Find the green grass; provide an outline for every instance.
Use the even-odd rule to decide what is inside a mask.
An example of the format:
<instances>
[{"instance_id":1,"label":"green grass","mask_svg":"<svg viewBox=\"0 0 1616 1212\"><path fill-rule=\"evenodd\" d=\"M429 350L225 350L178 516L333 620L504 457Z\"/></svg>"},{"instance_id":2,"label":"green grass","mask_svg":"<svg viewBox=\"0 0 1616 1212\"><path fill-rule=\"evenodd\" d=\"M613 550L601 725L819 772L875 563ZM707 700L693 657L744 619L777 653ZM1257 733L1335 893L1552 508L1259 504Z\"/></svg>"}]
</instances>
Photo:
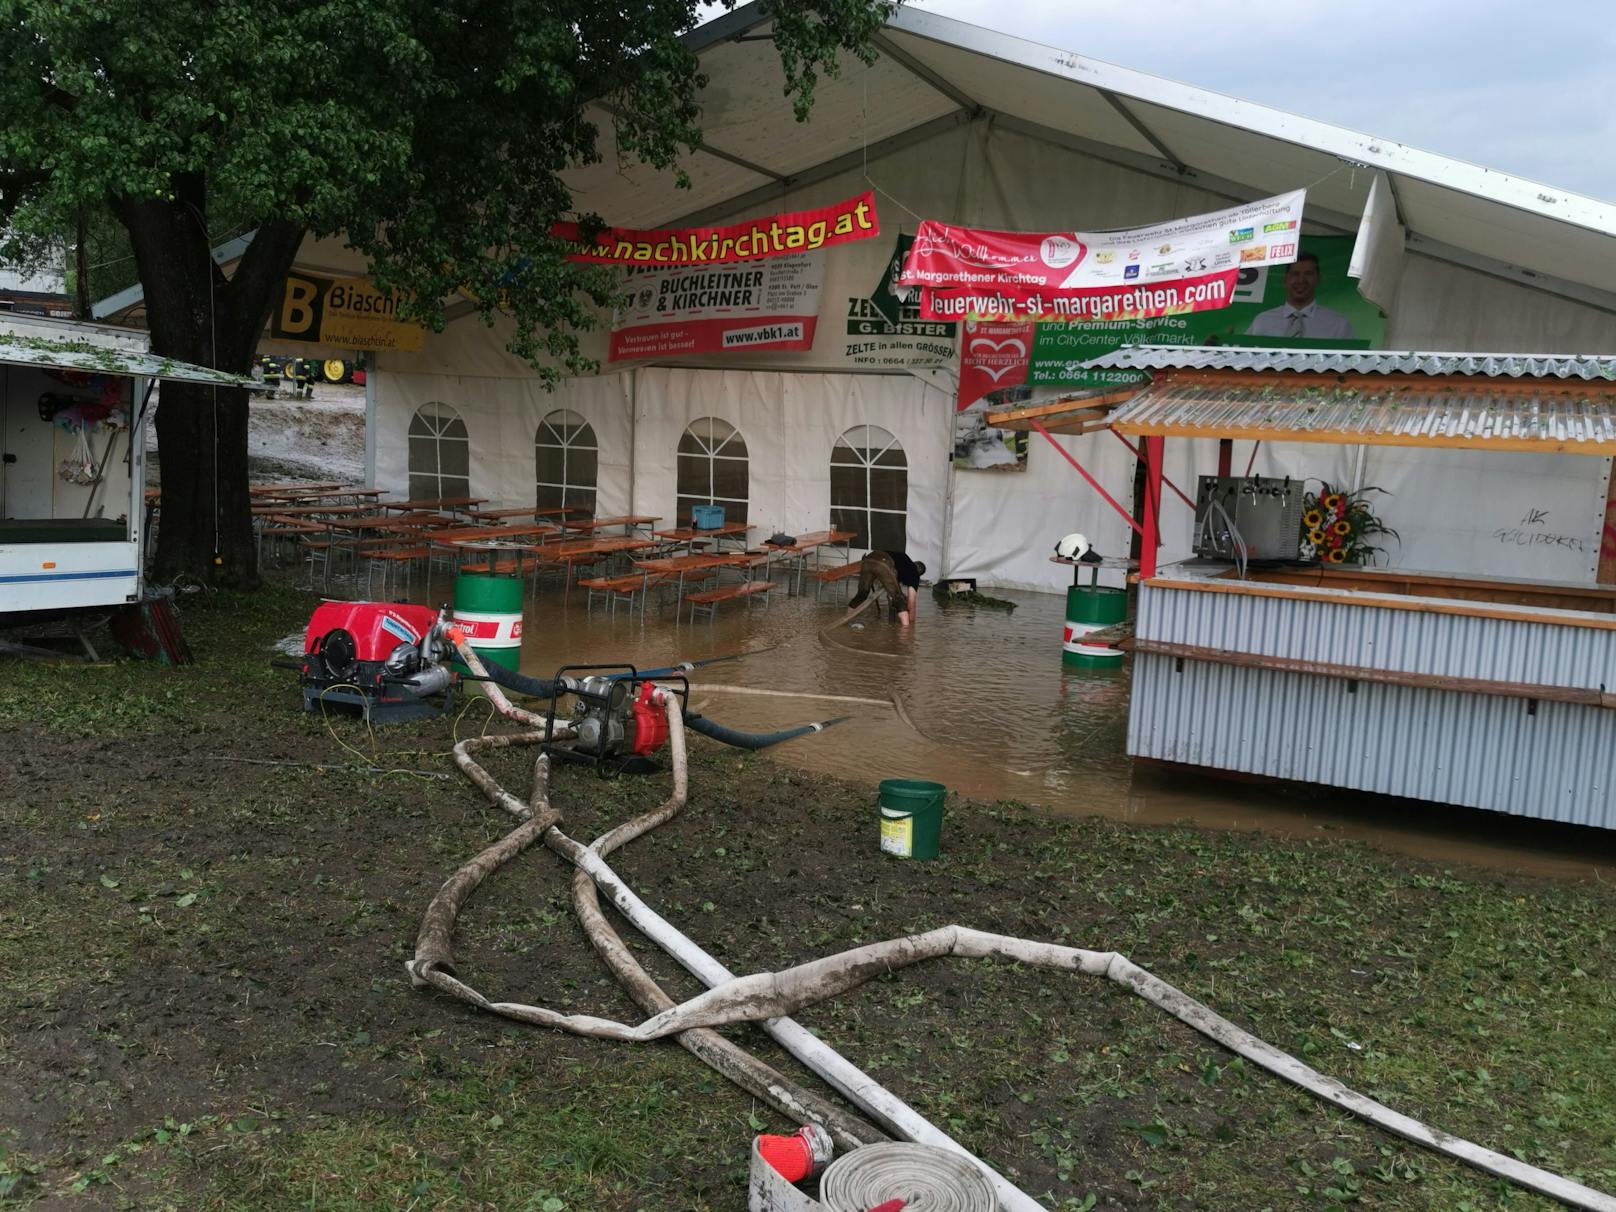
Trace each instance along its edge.
<instances>
[{"instance_id":1,"label":"green grass","mask_svg":"<svg viewBox=\"0 0 1616 1212\"><path fill-rule=\"evenodd\" d=\"M672 1044L627 1047L515 1026L410 988L402 971L424 903L449 870L508 826L462 780L216 762L218 756L348 764L372 742L361 725L302 714L288 672L269 669L267 646L307 618L306 594L182 602L196 665L175 670L125 660L91 668L0 666L0 739L32 764L0 769L0 1044L0 1203L139 1208L510 1208L551 1212L732 1209L743 1205L746 1144L753 1132L789 1128ZM738 972L771 968L947 922L1119 952L1328 1075L1429 1123L1603 1189L1616 1189L1616 896L1600 884L1561 883L1395 857L1325 835L1309 841L1040 818L1017 805L949 804L940 860L905 864L876 853L871 792L700 743L692 750L690 811L613 859L643 897ZM813 1030L1059 1212L1098 1208L1545 1209L1553 1205L1373 1129L1239 1060L1103 979L951 960L892 975L800 1016ZM496 877L469 905L456 944L465 974L489 993L631 1020L638 1015L591 953L572 916L564 868L537 852ZM665 795L666 778L608 781L565 769L555 783L571 835L586 838ZM391 762L443 772L453 724L441 721L376 734ZM640 952L675 998L696 989L666 958ZM525 785L524 757L505 754L490 765L514 789ZM761 1032L736 1029L735 1039L793 1072Z\"/></svg>"}]
</instances>

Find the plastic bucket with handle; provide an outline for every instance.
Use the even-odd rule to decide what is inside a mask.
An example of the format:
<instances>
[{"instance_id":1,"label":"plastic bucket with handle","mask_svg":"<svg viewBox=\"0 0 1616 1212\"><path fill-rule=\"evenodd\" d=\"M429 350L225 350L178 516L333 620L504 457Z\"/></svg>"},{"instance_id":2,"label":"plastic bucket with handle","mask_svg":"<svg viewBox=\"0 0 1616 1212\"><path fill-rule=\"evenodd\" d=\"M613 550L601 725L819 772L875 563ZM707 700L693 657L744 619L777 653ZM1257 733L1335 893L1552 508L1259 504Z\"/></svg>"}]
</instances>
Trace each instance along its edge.
<instances>
[{"instance_id":1,"label":"plastic bucket with handle","mask_svg":"<svg viewBox=\"0 0 1616 1212\"><path fill-rule=\"evenodd\" d=\"M880 817L880 849L885 853L904 858L932 859L938 856L946 790L943 784L921 780L889 779L879 783L878 798Z\"/></svg>"}]
</instances>

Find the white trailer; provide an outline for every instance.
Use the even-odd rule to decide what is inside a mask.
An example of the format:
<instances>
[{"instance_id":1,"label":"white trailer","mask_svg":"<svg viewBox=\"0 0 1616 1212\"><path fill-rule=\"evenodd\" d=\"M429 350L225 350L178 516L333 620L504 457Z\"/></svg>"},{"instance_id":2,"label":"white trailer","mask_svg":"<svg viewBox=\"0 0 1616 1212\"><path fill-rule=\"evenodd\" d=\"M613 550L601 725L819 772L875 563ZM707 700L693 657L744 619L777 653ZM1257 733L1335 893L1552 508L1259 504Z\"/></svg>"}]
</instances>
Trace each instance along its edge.
<instances>
[{"instance_id":1,"label":"white trailer","mask_svg":"<svg viewBox=\"0 0 1616 1212\"><path fill-rule=\"evenodd\" d=\"M0 312L0 624L26 613L117 606L140 600L143 587L144 504L144 440L155 383L161 379L238 387L247 381L231 375L150 355L144 332Z\"/></svg>"}]
</instances>

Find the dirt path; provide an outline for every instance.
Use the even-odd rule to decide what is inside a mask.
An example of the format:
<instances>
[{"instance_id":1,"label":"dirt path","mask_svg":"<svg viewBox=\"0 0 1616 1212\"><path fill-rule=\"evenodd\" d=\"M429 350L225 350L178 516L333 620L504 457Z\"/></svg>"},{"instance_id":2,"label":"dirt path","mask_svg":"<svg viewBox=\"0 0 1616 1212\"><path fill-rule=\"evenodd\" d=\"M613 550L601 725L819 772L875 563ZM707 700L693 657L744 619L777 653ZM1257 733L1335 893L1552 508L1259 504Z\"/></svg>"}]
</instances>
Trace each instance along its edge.
<instances>
[{"instance_id":1,"label":"dirt path","mask_svg":"<svg viewBox=\"0 0 1616 1212\"><path fill-rule=\"evenodd\" d=\"M352 385L317 383L312 399L292 399L289 388L278 397L254 396L249 407L249 473L254 480L308 479L359 483L365 479L364 448L365 388ZM147 483L153 487L160 482L161 454L154 425L147 426Z\"/></svg>"}]
</instances>

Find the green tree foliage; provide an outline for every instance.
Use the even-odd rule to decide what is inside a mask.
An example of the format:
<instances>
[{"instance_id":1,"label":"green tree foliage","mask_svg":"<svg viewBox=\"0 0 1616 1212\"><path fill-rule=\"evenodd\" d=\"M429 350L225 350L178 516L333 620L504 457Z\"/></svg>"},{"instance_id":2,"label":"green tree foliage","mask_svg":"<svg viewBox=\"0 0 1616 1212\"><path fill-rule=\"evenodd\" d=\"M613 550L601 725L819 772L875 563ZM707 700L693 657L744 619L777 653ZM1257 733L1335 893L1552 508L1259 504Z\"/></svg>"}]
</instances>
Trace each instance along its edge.
<instances>
[{"instance_id":1,"label":"green tree foliage","mask_svg":"<svg viewBox=\"0 0 1616 1212\"><path fill-rule=\"evenodd\" d=\"M700 144L699 64L679 38L697 24L698 0L240 0L153 4L143 0L0 0L0 220L16 248L45 239L70 245L84 215L98 233L109 219L125 232L145 299L154 352L246 373L277 292L305 235L340 235L370 260L377 283L406 293L413 317L440 328L450 296L464 291L491 322L496 307L515 320L511 349L547 378L584 367L576 336L613 297L610 273L564 260L548 229L559 218L605 223L611 216L577 215L562 173L607 155L671 170ZM157 574L200 573L221 584L254 580L246 499L246 394L168 387L158 417L164 485ZM871 39L892 6L887 0L774 0L772 17L783 95L806 120L816 81L847 53L869 61ZM252 244L228 277L208 251L221 228L255 232Z\"/></svg>"}]
</instances>

